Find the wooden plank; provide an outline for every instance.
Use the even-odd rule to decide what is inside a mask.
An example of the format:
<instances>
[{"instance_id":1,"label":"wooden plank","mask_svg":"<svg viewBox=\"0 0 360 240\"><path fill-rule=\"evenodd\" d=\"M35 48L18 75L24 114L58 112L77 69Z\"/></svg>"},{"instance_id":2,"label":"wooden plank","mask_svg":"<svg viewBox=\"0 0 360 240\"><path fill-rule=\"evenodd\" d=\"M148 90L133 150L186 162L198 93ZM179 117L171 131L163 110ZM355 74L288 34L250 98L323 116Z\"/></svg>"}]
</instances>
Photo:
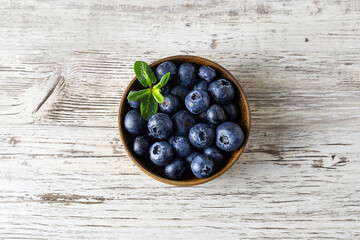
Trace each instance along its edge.
<instances>
[{"instance_id":1,"label":"wooden plank","mask_svg":"<svg viewBox=\"0 0 360 240\"><path fill-rule=\"evenodd\" d=\"M1 154L2 167L0 171L1 211L6 218L7 231L2 229L4 236L19 237L25 233L31 235L42 231L37 237L47 238L52 236L73 237L79 238L92 235L101 238L101 235L111 238L116 235L126 237L128 233L138 237L157 235L168 238L178 230L186 236L197 233L202 238L210 234L223 234L228 237L241 236L245 238L255 237L286 236L292 235L299 238L357 236L360 183L356 169L360 168L359 133L355 134L349 132L347 142L337 143L337 139L343 139L343 133L335 133L331 130L326 131L294 133L291 129L277 130L270 134L266 134L267 130L255 131L245 153L234 167L220 178L201 186L182 188L168 186L152 180L137 169L126 156L122 148L115 128L103 128L20 125L9 125L1 128ZM27 228L19 229L15 222ZM161 231L165 226L170 231ZM56 232L51 231L56 225ZM257 142L253 139L264 139ZM52 210L49 214L49 206Z\"/></svg>"},{"instance_id":2,"label":"wooden plank","mask_svg":"<svg viewBox=\"0 0 360 240\"><path fill-rule=\"evenodd\" d=\"M333 65L324 60L313 59L308 56L268 56L264 57L257 54L248 55L236 58L238 65L234 63L234 59L225 59L221 64L229 69L238 79L247 93L253 115L253 124L258 125L303 125L309 127L321 128L325 125L340 128L345 125L359 128L360 109L358 108L360 87L357 75L360 74L360 59L351 59L346 56L337 56L337 65ZM74 69L66 73L62 72L52 73L47 78L39 79L34 84L32 78L24 79L29 81L29 89L20 88L9 97L7 89L3 87L3 93L5 97L2 110L3 121L22 123L33 122L40 124L51 124L95 126L116 126L117 109L124 89L133 76L132 64L129 60L119 68L120 62L115 62L122 56L104 57L97 59L97 57L80 54L77 62L71 64ZM45 103L40 105L53 88L55 89ZM5 78L4 84L9 85ZM337 123L341 121L341 126ZM331 58L336 56L327 56Z\"/></svg>"}]
</instances>

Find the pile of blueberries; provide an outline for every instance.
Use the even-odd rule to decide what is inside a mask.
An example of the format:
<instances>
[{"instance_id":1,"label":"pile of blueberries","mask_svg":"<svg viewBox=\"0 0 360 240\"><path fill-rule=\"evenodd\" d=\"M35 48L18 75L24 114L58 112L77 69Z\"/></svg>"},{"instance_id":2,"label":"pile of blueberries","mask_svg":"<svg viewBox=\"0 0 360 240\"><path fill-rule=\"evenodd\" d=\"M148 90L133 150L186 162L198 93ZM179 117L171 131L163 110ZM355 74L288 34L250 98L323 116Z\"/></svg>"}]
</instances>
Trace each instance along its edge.
<instances>
[{"instance_id":1,"label":"pile of blueberries","mask_svg":"<svg viewBox=\"0 0 360 240\"><path fill-rule=\"evenodd\" d=\"M133 109L127 112L124 121L125 129L135 137L132 147L135 154L146 159L150 159L156 166L165 167L165 174L171 179L180 179L188 166L197 178L207 178L213 174L217 166L221 166L226 160L226 153L234 151L241 147L244 140L244 134L241 128L235 122L239 116L239 108L233 101L235 92L231 83L225 79L217 79L216 71L211 66L202 66L198 69L195 64L187 62L182 63L178 68L173 62L168 61L160 64L156 69L156 76L159 81L166 73L170 72L169 82L161 90L165 100L158 106L160 112L152 116L147 123L141 116L139 112L140 101L128 102Z\"/></svg>"}]
</instances>

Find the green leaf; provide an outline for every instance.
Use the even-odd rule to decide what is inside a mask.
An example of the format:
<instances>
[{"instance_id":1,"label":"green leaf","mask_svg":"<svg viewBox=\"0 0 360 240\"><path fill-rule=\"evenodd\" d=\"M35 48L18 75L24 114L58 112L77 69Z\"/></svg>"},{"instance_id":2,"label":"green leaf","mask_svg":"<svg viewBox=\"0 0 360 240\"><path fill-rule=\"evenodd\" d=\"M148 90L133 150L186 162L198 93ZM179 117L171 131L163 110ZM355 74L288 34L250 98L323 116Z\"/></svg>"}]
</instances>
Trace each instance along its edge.
<instances>
[{"instance_id":1,"label":"green leaf","mask_svg":"<svg viewBox=\"0 0 360 240\"><path fill-rule=\"evenodd\" d=\"M144 119L144 120L148 121L150 118L152 116L157 113L158 108L158 104L151 93L144 98L142 99L140 107L141 114Z\"/></svg>"},{"instance_id":2,"label":"green leaf","mask_svg":"<svg viewBox=\"0 0 360 240\"><path fill-rule=\"evenodd\" d=\"M167 84L168 81L170 76L170 72L169 72L164 75L163 76L158 84L154 85L156 86L154 87L159 89L163 87Z\"/></svg>"},{"instance_id":3,"label":"green leaf","mask_svg":"<svg viewBox=\"0 0 360 240\"><path fill-rule=\"evenodd\" d=\"M137 101L142 99L148 95L151 94L151 89L147 88L149 89L145 89L137 91L136 91L129 93L129 94L127 98L130 101Z\"/></svg>"},{"instance_id":4,"label":"green leaf","mask_svg":"<svg viewBox=\"0 0 360 240\"><path fill-rule=\"evenodd\" d=\"M151 85L156 83L157 80L154 73L148 64L142 61L136 61L134 65L134 71L140 83L145 87L151 86Z\"/></svg>"},{"instance_id":5,"label":"green leaf","mask_svg":"<svg viewBox=\"0 0 360 240\"><path fill-rule=\"evenodd\" d=\"M163 103L164 101L164 97L161 93L161 90L157 88L154 88L152 93L153 95L153 96L158 103Z\"/></svg>"}]
</instances>

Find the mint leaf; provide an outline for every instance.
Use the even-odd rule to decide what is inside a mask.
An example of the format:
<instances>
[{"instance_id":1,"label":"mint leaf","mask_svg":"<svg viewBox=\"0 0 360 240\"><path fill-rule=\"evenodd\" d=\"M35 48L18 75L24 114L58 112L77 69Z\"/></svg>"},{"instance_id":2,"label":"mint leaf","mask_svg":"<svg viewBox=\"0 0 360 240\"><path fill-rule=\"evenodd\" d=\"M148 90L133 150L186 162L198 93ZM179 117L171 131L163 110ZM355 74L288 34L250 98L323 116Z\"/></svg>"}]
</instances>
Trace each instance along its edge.
<instances>
[{"instance_id":1,"label":"mint leaf","mask_svg":"<svg viewBox=\"0 0 360 240\"><path fill-rule=\"evenodd\" d=\"M148 64L142 61L136 61L134 65L134 71L140 83L145 87L151 86L151 85L156 83L157 79L156 79L155 75L152 70Z\"/></svg>"},{"instance_id":2,"label":"mint leaf","mask_svg":"<svg viewBox=\"0 0 360 240\"><path fill-rule=\"evenodd\" d=\"M154 85L156 86L154 87L159 89L163 87L167 84L168 81L170 76L170 72L169 72L164 75L163 76L158 84Z\"/></svg>"},{"instance_id":3,"label":"mint leaf","mask_svg":"<svg viewBox=\"0 0 360 240\"><path fill-rule=\"evenodd\" d=\"M129 93L129 94L127 98L130 101L137 101L142 99L148 95L151 94L151 90L149 87L148 89L144 89L142 90L136 91Z\"/></svg>"},{"instance_id":4,"label":"mint leaf","mask_svg":"<svg viewBox=\"0 0 360 240\"><path fill-rule=\"evenodd\" d=\"M153 96L158 103L163 103L164 101L164 97L161 93L161 90L157 88L154 88L152 93L153 95Z\"/></svg>"},{"instance_id":5,"label":"mint leaf","mask_svg":"<svg viewBox=\"0 0 360 240\"><path fill-rule=\"evenodd\" d=\"M141 115L144 119L144 120L148 121L151 117L152 116L157 113L158 108L158 104L151 93L144 98L142 99L140 107Z\"/></svg>"},{"instance_id":6,"label":"mint leaf","mask_svg":"<svg viewBox=\"0 0 360 240\"><path fill-rule=\"evenodd\" d=\"M140 109L141 115L147 122L150 118L150 117L157 113L158 107L158 102L160 103L164 102L164 97L161 93L160 88L167 84L170 74L170 72L163 76L157 85L158 87L153 86L157 81L156 77L154 73L148 64L142 61L136 61L134 64L134 71L136 75L138 80L145 89L138 91L133 92L128 95L127 99L130 101L137 101L141 100Z\"/></svg>"}]
</instances>

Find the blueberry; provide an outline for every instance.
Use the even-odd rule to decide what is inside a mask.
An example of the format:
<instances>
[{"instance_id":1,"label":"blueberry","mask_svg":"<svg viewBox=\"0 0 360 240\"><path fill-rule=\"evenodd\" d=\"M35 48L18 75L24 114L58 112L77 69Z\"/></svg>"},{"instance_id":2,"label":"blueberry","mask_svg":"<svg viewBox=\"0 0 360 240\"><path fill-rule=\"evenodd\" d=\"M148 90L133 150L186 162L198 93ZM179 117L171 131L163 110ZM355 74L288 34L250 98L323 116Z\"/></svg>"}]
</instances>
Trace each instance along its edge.
<instances>
[{"instance_id":1,"label":"blueberry","mask_svg":"<svg viewBox=\"0 0 360 240\"><path fill-rule=\"evenodd\" d=\"M219 125L218 126L216 130L216 143L217 147L225 151L231 152L239 148L242 144L244 140L244 134L241 128L236 124L232 122L226 122Z\"/></svg>"},{"instance_id":2,"label":"blueberry","mask_svg":"<svg viewBox=\"0 0 360 240\"><path fill-rule=\"evenodd\" d=\"M221 150L219 149L215 146L211 146L203 150L205 155L211 158L215 163L215 164L219 164L224 160L224 156Z\"/></svg>"},{"instance_id":3,"label":"blueberry","mask_svg":"<svg viewBox=\"0 0 360 240\"><path fill-rule=\"evenodd\" d=\"M197 83L193 88L195 90L199 90L208 91L209 85L209 83L205 81L201 81Z\"/></svg>"},{"instance_id":4,"label":"blueberry","mask_svg":"<svg viewBox=\"0 0 360 240\"><path fill-rule=\"evenodd\" d=\"M148 129L152 136L156 138L157 139L164 139L168 138L171 134L173 130L173 124L168 115L163 113L157 113L150 118L147 125Z\"/></svg>"},{"instance_id":5,"label":"blueberry","mask_svg":"<svg viewBox=\"0 0 360 240\"><path fill-rule=\"evenodd\" d=\"M209 127L213 129L214 130L214 134L215 134L217 126L217 124L207 123Z\"/></svg>"},{"instance_id":6,"label":"blueberry","mask_svg":"<svg viewBox=\"0 0 360 240\"><path fill-rule=\"evenodd\" d=\"M159 108L161 112L168 114L172 114L177 112L180 108L180 101L177 97L170 94L166 95L164 95L164 102L159 104Z\"/></svg>"},{"instance_id":7,"label":"blueberry","mask_svg":"<svg viewBox=\"0 0 360 240\"><path fill-rule=\"evenodd\" d=\"M199 155L202 155L198 152L193 152L185 158L186 161L189 166L190 166L192 162L195 158L196 157Z\"/></svg>"},{"instance_id":8,"label":"blueberry","mask_svg":"<svg viewBox=\"0 0 360 240\"><path fill-rule=\"evenodd\" d=\"M165 174L171 179L177 179L181 178L182 175L185 170L186 166L184 160L177 158L175 159L165 167Z\"/></svg>"},{"instance_id":9,"label":"blueberry","mask_svg":"<svg viewBox=\"0 0 360 240\"><path fill-rule=\"evenodd\" d=\"M177 71L177 67L176 66L173 62L167 61L162 63L156 68L156 76L159 81L160 81L163 76L169 72L170 72L170 76L169 79L175 78L173 77L176 76Z\"/></svg>"},{"instance_id":10,"label":"blueberry","mask_svg":"<svg viewBox=\"0 0 360 240\"><path fill-rule=\"evenodd\" d=\"M166 84L165 86L161 88L161 94L164 95L169 94L171 89L169 84Z\"/></svg>"},{"instance_id":11,"label":"blueberry","mask_svg":"<svg viewBox=\"0 0 360 240\"><path fill-rule=\"evenodd\" d=\"M199 155L192 161L191 165L191 169L194 175L199 178L206 178L212 175L212 174L214 170L214 161L209 157L205 155Z\"/></svg>"},{"instance_id":12,"label":"blueberry","mask_svg":"<svg viewBox=\"0 0 360 240\"><path fill-rule=\"evenodd\" d=\"M210 106L207 111L207 118L208 122L214 124L218 124L225 121L226 119L226 114L224 110L221 106L217 104L214 104Z\"/></svg>"},{"instance_id":13,"label":"blueberry","mask_svg":"<svg viewBox=\"0 0 360 240\"><path fill-rule=\"evenodd\" d=\"M149 141L151 140L153 143L153 141L157 141L158 139L153 136L149 131L147 131L146 135Z\"/></svg>"},{"instance_id":14,"label":"blueberry","mask_svg":"<svg viewBox=\"0 0 360 240\"><path fill-rule=\"evenodd\" d=\"M203 122L207 122L207 111L205 111L199 114L197 114L197 117Z\"/></svg>"},{"instance_id":15,"label":"blueberry","mask_svg":"<svg viewBox=\"0 0 360 240\"><path fill-rule=\"evenodd\" d=\"M230 121L236 121L238 117L239 111L235 104L231 103L227 105L224 105L223 107L227 116L227 120Z\"/></svg>"},{"instance_id":16,"label":"blueberry","mask_svg":"<svg viewBox=\"0 0 360 240\"><path fill-rule=\"evenodd\" d=\"M210 98L208 94L205 91L201 90L193 90L186 96L185 103L186 107L190 112L194 114L198 114L202 112L206 111L210 104Z\"/></svg>"},{"instance_id":17,"label":"blueberry","mask_svg":"<svg viewBox=\"0 0 360 240\"><path fill-rule=\"evenodd\" d=\"M146 136L139 136L135 138L133 146L133 151L139 156L143 156L148 153L149 147L149 142Z\"/></svg>"},{"instance_id":18,"label":"blueberry","mask_svg":"<svg viewBox=\"0 0 360 240\"><path fill-rule=\"evenodd\" d=\"M178 70L178 78L179 84L185 87L192 87L196 84L197 80L197 73L196 66L193 64L188 62L184 62L186 63L181 64Z\"/></svg>"},{"instance_id":19,"label":"blueberry","mask_svg":"<svg viewBox=\"0 0 360 240\"><path fill-rule=\"evenodd\" d=\"M176 137L171 137L169 140L169 142L176 154L180 157L184 157L188 156L191 152L191 145L187 137L181 136L174 136Z\"/></svg>"},{"instance_id":20,"label":"blueberry","mask_svg":"<svg viewBox=\"0 0 360 240\"><path fill-rule=\"evenodd\" d=\"M179 85L175 87L171 90L171 94L178 97L180 99L182 107L184 105L185 99L187 95L190 91L189 89Z\"/></svg>"},{"instance_id":21,"label":"blueberry","mask_svg":"<svg viewBox=\"0 0 360 240\"><path fill-rule=\"evenodd\" d=\"M192 114L185 110L181 110L172 116L172 120L173 122L175 135L182 136L188 136L189 130L194 126L196 122L195 118Z\"/></svg>"},{"instance_id":22,"label":"blueberry","mask_svg":"<svg viewBox=\"0 0 360 240\"><path fill-rule=\"evenodd\" d=\"M216 77L216 73L214 69L212 67L208 66L204 66L200 67L198 74L200 78L204 79L205 81L210 82Z\"/></svg>"},{"instance_id":23,"label":"blueberry","mask_svg":"<svg viewBox=\"0 0 360 240\"><path fill-rule=\"evenodd\" d=\"M141 100L137 101L131 101L127 100L130 106L131 107L137 109L140 107ZM135 92L135 90L134 90L132 90L128 93Z\"/></svg>"},{"instance_id":24,"label":"blueberry","mask_svg":"<svg viewBox=\"0 0 360 240\"><path fill-rule=\"evenodd\" d=\"M228 80L224 79L220 79L211 83L208 90L213 99L216 103L225 105L230 103L234 96L234 90L231 84Z\"/></svg>"},{"instance_id":25,"label":"blueberry","mask_svg":"<svg viewBox=\"0 0 360 240\"><path fill-rule=\"evenodd\" d=\"M204 123L199 123L190 129L189 134L189 139L192 145L197 148L202 149L204 149L208 147L213 142L214 138L214 131L211 127Z\"/></svg>"},{"instance_id":26,"label":"blueberry","mask_svg":"<svg viewBox=\"0 0 360 240\"><path fill-rule=\"evenodd\" d=\"M145 132L146 128L146 124L144 120L141 116L137 109L133 109L126 113L124 121L124 125L126 130L130 133L134 135L140 135Z\"/></svg>"},{"instance_id":27,"label":"blueberry","mask_svg":"<svg viewBox=\"0 0 360 240\"><path fill-rule=\"evenodd\" d=\"M173 156L173 152L172 148L169 143L163 142L155 142L151 147L149 152L151 161L156 165L159 166L165 166L171 161Z\"/></svg>"}]
</instances>

